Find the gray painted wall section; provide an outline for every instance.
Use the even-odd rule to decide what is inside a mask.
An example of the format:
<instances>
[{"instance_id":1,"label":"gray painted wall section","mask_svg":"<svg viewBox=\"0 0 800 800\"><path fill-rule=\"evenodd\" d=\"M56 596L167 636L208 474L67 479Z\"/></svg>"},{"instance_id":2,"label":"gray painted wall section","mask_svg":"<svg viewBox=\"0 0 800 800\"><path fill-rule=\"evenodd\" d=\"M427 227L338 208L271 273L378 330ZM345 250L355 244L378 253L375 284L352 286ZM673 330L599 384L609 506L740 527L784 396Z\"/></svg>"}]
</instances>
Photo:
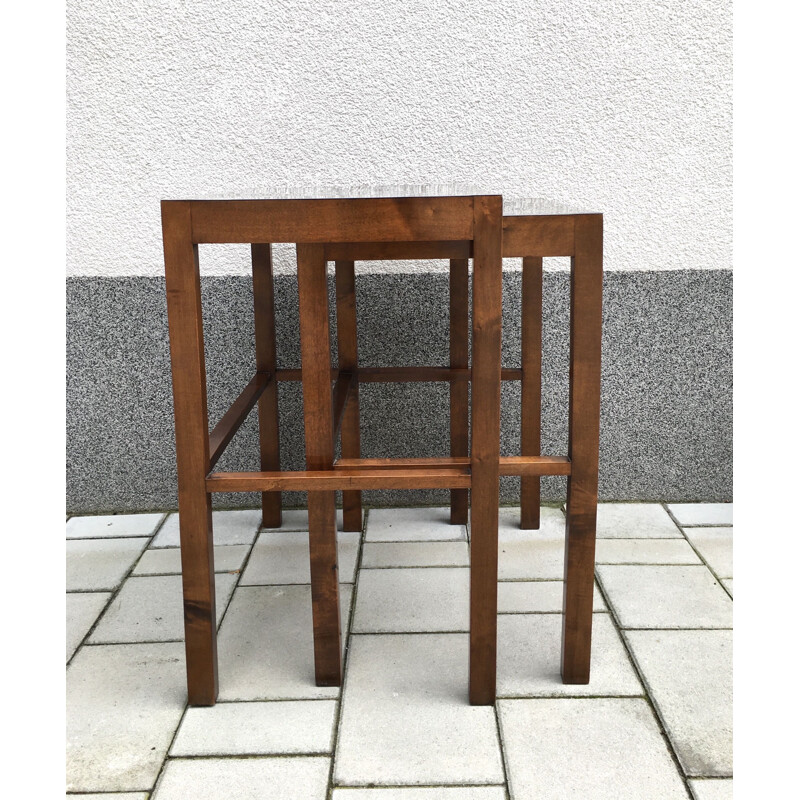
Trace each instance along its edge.
<instances>
[{"instance_id":1,"label":"gray painted wall section","mask_svg":"<svg viewBox=\"0 0 800 800\"><path fill-rule=\"evenodd\" d=\"M604 296L600 493L603 500L727 501L732 498L732 274L721 269L606 273ZM73 512L176 508L176 476L164 279L145 277L76 277L67 280L67 510ZM360 353L362 365L446 364L448 351L447 278L446 273L382 274L360 271L357 278ZM447 384L372 384L362 386L362 452L365 457L435 456L448 454ZM210 419L212 426L253 374L254 345L251 280L242 276L203 278ZM543 453L565 455L568 335L568 272L545 272L543 416ZM276 286L280 367L299 367L296 279L280 274ZM302 396L299 385L281 384L283 467L296 470L303 466ZM519 364L521 275L518 270L504 273L504 366ZM258 469L255 410L220 460L217 469ZM503 386L502 449L505 454L518 452L519 383ZM447 492L366 492L366 502L373 505L444 503ZM544 479L543 499L563 500L566 479ZM256 495L218 495L217 506L256 505ZM518 497L518 479L502 479L502 501L511 503ZM302 494L286 494L286 505L302 505Z\"/></svg>"}]
</instances>

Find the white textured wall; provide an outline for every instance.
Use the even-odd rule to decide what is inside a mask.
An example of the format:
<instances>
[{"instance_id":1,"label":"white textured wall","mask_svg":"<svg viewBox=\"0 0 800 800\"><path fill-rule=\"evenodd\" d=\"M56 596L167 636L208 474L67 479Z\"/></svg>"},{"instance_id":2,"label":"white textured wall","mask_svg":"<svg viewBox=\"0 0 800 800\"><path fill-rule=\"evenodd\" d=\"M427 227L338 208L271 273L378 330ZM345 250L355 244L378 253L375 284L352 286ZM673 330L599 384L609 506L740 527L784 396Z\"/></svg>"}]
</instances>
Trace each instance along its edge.
<instances>
[{"instance_id":1,"label":"white textured wall","mask_svg":"<svg viewBox=\"0 0 800 800\"><path fill-rule=\"evenodd\" d=\"M506 0L502 3L455 0L293 0L164 0L68 0L68 275L161 275L159 199L232 191L241 186L313 182L322 184L468 182L574 203L605 213L607 269L730 268L731 244L731 0ZM201 254L205 274L247 272L244 247L215 247Z\"/></svg>"}]
</instances>

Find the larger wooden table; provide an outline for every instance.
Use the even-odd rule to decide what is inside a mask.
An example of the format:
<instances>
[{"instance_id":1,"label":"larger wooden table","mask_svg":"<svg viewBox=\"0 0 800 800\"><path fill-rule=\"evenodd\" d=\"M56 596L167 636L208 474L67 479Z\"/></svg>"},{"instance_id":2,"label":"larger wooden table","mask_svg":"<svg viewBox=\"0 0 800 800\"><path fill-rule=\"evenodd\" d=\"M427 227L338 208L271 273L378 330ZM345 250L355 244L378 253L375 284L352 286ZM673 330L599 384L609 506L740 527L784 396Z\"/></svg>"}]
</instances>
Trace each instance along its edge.
<instances>
[{"instance_id":1,"label":"larger wooden table","mask_svg":"<svg viewBox=\"0 0 800 800\"><path fill-rule=\"evenodd\" d=\"M471 521L469 700L474 704L491 704L495 700L499 475L521 475L521 527L539 527L539 476L568 475L562 657L562 678L566 684L589 681L598 467L602 269L602 215L565 211L537 201L503 202L502 196L469 191L438 196L434 189L417 188L338 193L300 192L268 193L252 198L162 201L162 216L175 416L188 697L192 705L214 705L218 687L211 495L215 492L262 492L263 523L270 528L281 525L281 490L308 490L315 675L318 685L341 685L342 669L336 530L335 490L342 490L345 530L361 530L361 489L450 488L452 523L466 524L469 498ZM355 307L355 260L441 258L450 259L450 365L372 368L358 364ZM198 245L209 243L251 243L257 373L210 433L208 423ZM360 381L448 381L451 393L451 456L432 459L363 459L360 454L358 392ZM571 256L569 446L564 457L540 454L542 257ZM302 370L277 369L271 243L296 243ZM501 369L502 261L503 257L523 257L522 365L517 369ZM281 380L302 380L306 450L306 471L280 471L278 385ZM213 467L247 415L258 403L261 467L260 472L214 473ZM521 455L500 458L500 386L503 379L522 381ZM335 261L339 367L331 368L326 262ZM472 360L469 364L468 258L473 258ZM333 448L341 434L342 458L335 460Z\"/></svg>"}]
</instances>

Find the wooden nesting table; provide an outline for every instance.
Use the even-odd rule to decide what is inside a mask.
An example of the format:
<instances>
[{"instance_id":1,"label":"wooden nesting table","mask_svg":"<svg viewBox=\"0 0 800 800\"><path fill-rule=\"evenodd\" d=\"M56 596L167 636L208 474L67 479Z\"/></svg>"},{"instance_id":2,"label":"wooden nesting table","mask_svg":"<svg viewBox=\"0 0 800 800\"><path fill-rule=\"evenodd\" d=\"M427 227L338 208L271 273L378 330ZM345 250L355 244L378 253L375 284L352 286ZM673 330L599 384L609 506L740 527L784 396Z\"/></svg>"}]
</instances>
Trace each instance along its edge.
<instances>
[{"instance_id":1,"label":"wooden nesting table","mask_svg":"<svg viewBox=\"0 0 800 800\"><path fill-rule=\"evenodd\" d=\"M568 475L562 656L562 676L565 683L589 682L598 468L602 270L602 215L555 210L537 201L506 202L500 196L470 191L442 196L420 187L330 196L303 192L264 199L164 200L162 217L175 417L188 695L192 705L210 705L216 702L218 686L211 494L215 492L261 492L264 526L280 527L282 490L308 490L309 529L315 672L317 685L340 685L342 676L335 491L342 490L344 530L361 530L361 490L438 488L451 489L451 523L464 524L471 510L469 699L472 704L491 704L495 700L499 475L521 475L521 527L539 527L539 478L543 475ZM440 258L450 260L450 365L444 366L360 367L356 334L354 262L358 260ZM209 434L198 247L207 243L250 243L252 255L257 372ZM358 388L363 381L449 381L451 456L443 458L379 459L360 458ZM565 457L540 454L542 257L571 256L569 443ZM277 369L271 243L296 243L301 347L301 370ZM503 257L523 257L522 367L501 369L502 261ZM285 380L302 380L306 452L306 471L280 471L278 385ZM212 468L254 405L259 405L260 472L216 473ZM502 379L522 381L521 454L514 457L500 457L500 388ZM335 261L339 364L331 368L326 264ZM468 261L472 260L472 359L469 364ZM341 436L342 458L334 460L335 442Z\"/></svg>"}]
</instances>

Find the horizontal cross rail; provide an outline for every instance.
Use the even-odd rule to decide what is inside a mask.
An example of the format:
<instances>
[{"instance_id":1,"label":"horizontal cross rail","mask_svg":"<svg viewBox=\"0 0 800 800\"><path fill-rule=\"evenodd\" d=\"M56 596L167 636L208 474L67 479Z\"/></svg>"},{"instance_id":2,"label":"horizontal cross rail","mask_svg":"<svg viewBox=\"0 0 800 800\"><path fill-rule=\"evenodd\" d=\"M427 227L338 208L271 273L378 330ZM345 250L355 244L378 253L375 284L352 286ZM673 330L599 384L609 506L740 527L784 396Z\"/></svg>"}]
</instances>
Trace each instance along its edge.
<instances>
[{"instance_id":1,"label":"horizontal cross rail","mask_svg":"<svg viewBox=\"0 0 800 800\"><path fill-rule=\"evenodd\" d=\"M471 369L467 368L433 367L411 367L360 367L351 372L359 382L365 383L398 382L438 382L467 381L471 380ZM286 381L302 381L302 369L278 369L276 373L276 379L281 382ZM501 372L501 379L505 381L514 381L522 379L522 370L517 368L504 368ZM339 373L338 369L333 368L331 372L331 380L337 380Z\"/></svg>"},{"instance_id":2,"label":"horizontal cross rail","mask_svg":"<svg viewBox=\"0 0 800 800\"><path fill-rule=\"evenodd\" d=\"M334 470L347 470L360 469L381 470L414 469L469 468L471 462L469 457L436 457L434 458L390 458L368 459L340 459L334 463ZM499 474L504 476L525 475L539 476L548 475L569 475L571 471L571 463L568 457L548 456L500 456Z\"/></svg>"},{"instance_id":3,"label":"horizontal cross rail","mask_svg":"<svg viewBox=\"0 0 800 800\"><path fill-rule=\"evenodd\" d=\"M258 372L251 380L243 390L209 435L209 468L213 468L241 425L248 415L269 383L273 376L266 372Z\"/></svg>"}]
</instances>

